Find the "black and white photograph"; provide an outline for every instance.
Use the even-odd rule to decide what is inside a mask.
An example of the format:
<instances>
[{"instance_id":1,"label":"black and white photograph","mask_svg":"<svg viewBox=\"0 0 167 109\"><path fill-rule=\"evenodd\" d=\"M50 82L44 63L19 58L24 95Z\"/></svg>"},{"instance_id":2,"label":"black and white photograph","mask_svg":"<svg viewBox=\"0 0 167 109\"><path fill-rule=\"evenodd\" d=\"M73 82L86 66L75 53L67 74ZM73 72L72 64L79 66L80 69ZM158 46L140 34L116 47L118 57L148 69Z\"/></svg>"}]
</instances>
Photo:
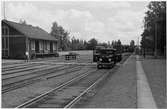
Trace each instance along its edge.
<instances>
[{"instance_id":1,"label":"black and white photograph","mask_svg":"<svg viewBox=\"0 0 167 109\"><path fill-rule=\"evenodd\" d=\"M166 1L136 0L65 0L49 0L2 0L1 3L1 74L1 108L109 108L113 109L122 108L141 109L166 109L167 104L166 91L166 24Z\"/></svg>"}]
</instances>

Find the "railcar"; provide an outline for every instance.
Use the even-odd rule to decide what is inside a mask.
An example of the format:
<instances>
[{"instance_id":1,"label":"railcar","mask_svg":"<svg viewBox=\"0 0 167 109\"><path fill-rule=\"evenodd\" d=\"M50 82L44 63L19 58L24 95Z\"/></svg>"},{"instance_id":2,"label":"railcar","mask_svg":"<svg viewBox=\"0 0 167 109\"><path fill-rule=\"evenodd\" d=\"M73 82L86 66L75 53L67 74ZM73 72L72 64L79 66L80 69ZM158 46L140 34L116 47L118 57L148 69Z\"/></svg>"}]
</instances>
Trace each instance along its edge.
<instances>
[{"instance_id":1,"label":"railcar","mask_svg":"<svg viewBox=\"0 0 167 109\"><path fill-rule=\"evenodd\" d=\"M118 52L116 52L116 62L120 62L122 59L122 53Z\"/></svg>"},{"instance_id":2,"label":"railcar","mask_svg":"<svg viewBox=\"0 0 167 109\"><path fill-rule=\"evenodd\" d=\"M97 68L99 69L108 67L106 68L112 68L116 63L117 62L116 57L117 59L116 53L116 49L110 48L102 48L104 49L99 49L99 52L98 50L99 54L97 58Z\"/></svg>"},{"instance_id":3,"label":"railcar","mask_svg":"<svg viewBox=\"0 0 167 109\"><path fill-rule=\"evenodd\" d=\"M93 62L97 62L100 55L99 51L102 49L106 49L102 46L96 46L94 50L93 51Z\"/></svg>"}]
</instances>

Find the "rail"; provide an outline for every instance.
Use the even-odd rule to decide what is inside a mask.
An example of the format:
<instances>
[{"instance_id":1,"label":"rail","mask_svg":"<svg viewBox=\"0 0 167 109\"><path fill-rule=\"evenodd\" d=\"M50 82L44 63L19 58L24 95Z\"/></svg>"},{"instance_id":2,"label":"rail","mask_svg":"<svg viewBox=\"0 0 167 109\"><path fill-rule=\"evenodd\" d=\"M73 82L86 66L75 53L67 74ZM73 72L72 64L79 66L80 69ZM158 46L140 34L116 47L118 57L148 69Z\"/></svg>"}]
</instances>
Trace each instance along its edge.
<instances>
[{"instance_id":1,"label":"rail","mask_svg":"<svg viewBox=\"0 0 167 109\"><path fill-rule=\"evenodd\" d=\"M107 76L108 76L109 72L106 73L106 74L101 77L97 80L90 86L78 96L65 106L64 108L70 108L76 104L81 98L83 96L91 89L95 86L102 80Z\"/></svg>"},{"instance_id":2,"label":"rail","mask_svg":"<svg viewBox=\"0 0 167 109\"><path fill-rule=\"evenodd\" d=\"M41 99L41 98L46 96L47 95L52 92L60 89L65 87L66 86L67 86L73 82L76 82L74 81L79 80L89 75L91 73L85 73L81 75L68 81L61 85L46 92L28 101L16 107L17 108L25 108L35 103Z\"/></svg>"},{"instance_id":3,"label":"rail","mask_svg":"<svg viewBox=\"0 0 167 109\"><path fill-rule=\"evenodd\" d=\"M8 85L11 87L4 88L2 89L2 93L5 93L12 90L25 86L33 83L34 82L41 80L41 78L39 77L47 75L52 74L53 71L50 72L52 73L41 74L43 75L38 75L34 77L26 79L25 79L22 81L23 80L19 81L13 82L9 84L4 85L6 86L2 85L4 87L8 86ZM67 72L59 74L58 72L58 74L53 76L54 75L45 78L49 79L60 76L65 75L65 74L75 72L81 69L81 68L74 66L76 67L72 67L70 68L71 70ZM65 69L58 69L60 70L56 70L56 71L60 71ZM14 85L12 86L10 86L10 85ZM64 68L67 69L69 68Z\"/></svg>"}]
</instances>

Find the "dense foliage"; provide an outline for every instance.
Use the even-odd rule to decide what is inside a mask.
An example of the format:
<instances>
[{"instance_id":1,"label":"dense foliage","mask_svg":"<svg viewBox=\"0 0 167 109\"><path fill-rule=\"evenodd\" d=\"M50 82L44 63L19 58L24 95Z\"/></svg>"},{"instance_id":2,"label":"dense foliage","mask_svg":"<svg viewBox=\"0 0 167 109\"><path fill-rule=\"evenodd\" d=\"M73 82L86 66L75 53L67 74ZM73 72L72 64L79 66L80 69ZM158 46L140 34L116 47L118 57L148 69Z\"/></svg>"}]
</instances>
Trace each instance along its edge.
<instances>
[{"instance_id":1,"label":"dense foliage","mask_svg":"<svg viewBox=\"0 0 167 109\"><path fill-rule=\"evenodd\" d=\"M56 38L58 41L58 45L59 49L64 50L69 49L70 44L69 37L68 35L70 34L66 31L65 31L63 27L57 24L57 22L54 22L51 29L51 33L50 34L55 37L56 37Z\"/></svg>"},{"instance_id":2,"label":"dense foliage","mask_svg":"<svg viewBox=\"0 0 167 109\"><path fill-rule=\"evenodd\" d=\"M95 49L96 45L97 46L112 47L116 49L121 52L128 51L133 52L134 48L135 48L134 43L134 42L132 39L131 45L122 45L121 41L120 40L116 41L112 41L112 42L111 44L109 40L108 43L103 42L103 43L98 42L98 40L94 38L92 38L88 41L75 38L75 37L74 35L71 39L69 36L69 33L61 26L59 25L55 22L54 22L51 29L51 33L50 34L58 39L58 44L59 50L64 50L62 51L67 50L91 50Z\"/></svg>"},{"instance_id":3,"label":"dense foliage","mask_svg":"<svg viewBox=\"0 0 167 109\"><path fill-rule=\"evenodd\" d=\"M158 51L160 54L164 54L166 49L166 2L164 1L154 1L150 2L148 6L147 5L148 9L149 10L145 13L144 24L144 30L141 36L142 36L141 45L141 47L147 49L151 49L153 52L157 46Z\"/></svg>"}]
</instances>

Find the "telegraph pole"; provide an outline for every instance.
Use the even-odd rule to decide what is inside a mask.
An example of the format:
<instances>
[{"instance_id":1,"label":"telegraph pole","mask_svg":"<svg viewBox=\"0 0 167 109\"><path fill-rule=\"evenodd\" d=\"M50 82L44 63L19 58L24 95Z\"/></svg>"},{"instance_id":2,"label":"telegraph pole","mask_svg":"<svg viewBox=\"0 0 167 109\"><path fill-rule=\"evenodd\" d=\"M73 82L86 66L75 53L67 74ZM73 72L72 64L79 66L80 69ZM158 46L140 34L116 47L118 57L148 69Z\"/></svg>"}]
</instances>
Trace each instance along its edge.
<instances>
[{"instance_id":1,"label":"telegraph pole","mask_svg":"<svg viewBox=\"0 0 167 109\"><path fill-rule=\"evenodd\" d=\"M139 47L139 36L138 38L138 49Z\"/></svg>"},{"instance_id":2,"label":"telegraph pole","mask_svg":"<svg viewBox=\"0 0 167 109\"><path fill-rule=\"evenodd\" d=\"M140 53L139 50L140 52L139 47L139 38L138 36L137 47L138 51L138 55L140 55Z\"/></svg>"},{"instance_id":3,"label":"telegraph pole","mask_svg":"<svg viewBox=\"0 0 167 109\"><path fill-rule=\"evenodd\" d=\"M4 17L4 19L6 19L5 10L5 1L3 1L3 9L4 13L3 11Z\"/></svg>"},{"instance_id":4,"label":"telegraph pole","mask_svg":"<svg viewBox=\"0 0 167 109\"><path fill-rule=\"evenodd\" d=\"M145 54L146 42L145 44L146 40L145 42L146 38L145 37L147 36L144 36L144 54L143 55L145 59Z\"/></svg>"},{"instance_id":5,"label":"telegraph pole","mask_svg":"<svg viewBox=\"0 0 167 109\"><path fill-rule=\"evenodd\" d=\"M157 28L158 30L157 25L157 19L155 22L155 34L154 47L154 56L156 59L157 55L157 31L158 33Z\"/></svg>"}]
</instances>

